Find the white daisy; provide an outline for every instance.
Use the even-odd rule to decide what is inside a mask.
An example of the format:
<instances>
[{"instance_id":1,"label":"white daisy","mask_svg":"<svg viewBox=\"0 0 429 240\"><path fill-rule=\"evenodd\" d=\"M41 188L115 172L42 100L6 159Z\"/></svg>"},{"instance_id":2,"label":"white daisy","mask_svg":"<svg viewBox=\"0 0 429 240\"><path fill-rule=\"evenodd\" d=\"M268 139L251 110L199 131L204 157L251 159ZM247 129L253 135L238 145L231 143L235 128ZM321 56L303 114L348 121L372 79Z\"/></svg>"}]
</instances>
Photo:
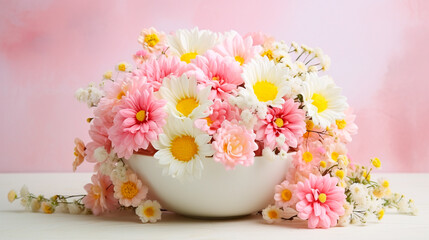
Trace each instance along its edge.
<instances>
[{"instance_id":1,"label":"white daisy","mask_svg":"<svg viewBox=\"0 0 429 240\"><path fill-rule=\"evenodd\" d=\"M204 54L207 50L212 48L218 43L218 39L217 34L212 32L208 30L199 30L196 26L196 28L190 30L186 29L181 29L176 31L174 35L167 36L167 44L169 47L169 53L178 56L183 61L188 63L198 55Z\"/></svg>"},{"instance_id":2,"label":"white daisy","mask_svg":"<svg viewBox=\"0 0 429 240\"><path fill-rule=\"evenodd\" d=\"M115 68L117 71L124 72L130 72L132 69L132 65L126 62L121 62L117 64Z\"/></svg>"},{"instance_id":3,"label":"white daisy","mask_svg":"<svg viewBox=\"0 0 429 240\"><path fill-rule=\"evenodd\" d=\"M159 151L154 156L164 168L163 173L164 174L181 179L191 179L200 177L203 167L203 162L207 156L213 155L213 150L210 144L211 137L200 130L194 127L192 120L187 118L182 121L176 118L170 117L167 122L164 128L164 133L159 135L158 141L152 141L153 147Z\"/></svg>"},{"instance_id":4,"label":"white daisy","mask_svg":"<svg viewBox=\"0 0 429 240\"><path fill-rule=\"evenodd\" d=\"M142 204L137 207L135 211L136 213L140 218L143 223L151 222L152 223L156 222L156 221L161 219L161 208L160 204L156 201L147 200Z\"/></svg>"},{"instance_id":5,"label":"white daisy","mask_svg":"<svg viewBox=\"0 0 429 240\"><path fill-rule=\"evenodd\" d=\"M280 107L284 102L284 96L290 93L290 88L287 83L288 75L288 69L271 61L266 57L256 57L249 63L243 67L243 73L242 75L245 83L245 87L251 97L252 97L257 101L266 105L270 105L276 107Z\"/></svg>"},{"instance_id":6,"label":"white daisy","mask_svg":"<svg viewBox=\"0 0 429 240\"><path fill-rule=\"evenodd\" d=\"M167 107L172 114L176 117L181 119L188 118L193 120L209 116L206 110L214 103L208 99L210 93L211 87L209 86L199 90L197 87L197 81L195 76L187 77L185 73L180 77L164 78L162 87L160 88L159 92L162 98L167 100Z\"/></svg>"},{"instance_id":7,"label":"white daisy","mask_svg":"<svg viewBox=\"0 0 429 240\"><path fill-rule=\"evenodd\" d=\"M341 88L335 85L332 79L326 76L319 77L315 74L309 74L309 75L305 82L303 83L302 94L304 102L304 108L315 124L325 128L329 126L338 119L343 119L345 116L344 112L348 107L347 101L346 97L341 95Z\"/></svg>"},{"instance_id":8,"label":"white daisy","mask_svg":"<svg viewBox=\"0 0 429 240\"><path fill-rule=\"evenodd\" d=\"M358 183L353 183L349 188L351 195L351 199L354 203L359 205L364 206L367 204L368 194L369 193L367 188L362 184Z\"/></svg>"}]
</instances>

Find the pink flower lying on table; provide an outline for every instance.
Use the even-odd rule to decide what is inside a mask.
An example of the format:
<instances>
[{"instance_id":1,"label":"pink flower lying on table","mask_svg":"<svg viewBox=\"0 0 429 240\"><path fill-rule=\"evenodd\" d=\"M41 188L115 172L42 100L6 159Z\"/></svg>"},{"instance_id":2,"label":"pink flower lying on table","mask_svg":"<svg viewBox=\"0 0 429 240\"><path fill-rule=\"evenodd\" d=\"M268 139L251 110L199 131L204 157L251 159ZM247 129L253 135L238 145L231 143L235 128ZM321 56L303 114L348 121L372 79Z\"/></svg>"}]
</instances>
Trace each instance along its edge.
<instances>
[{"instance_id":1,"label":"pink flower lying on table","mask_svg":"<svg viewBox=\"0 0 429 240\"><path fill-rule=\"evenodd\" d=\"M126 207L132 206L137 207L141 202L141 201L145 199L148 192L148 187L142 184L142 183L138 178L136 174L132 173L128 173L127 180L123 182L121 181L115 181L114 185L114 196L118 199L120 204Z\"/></svg>"},{"instance_id":2,"label":"pink flower lying on table","mask_svg":"<svg viewBox=\"0 0 429 240\"><path fill-rule=\"evenodd\" d=\"M118 201L114 198L112 182L108 176L99 173L91 177L92 183L86 184L84 187L88 194L83 198L82 203L85 204L85 207L91 209L94 215L100 215L101 213L111 211L119 207Z\"/></svg>"},{"instance_id":3,"label":"pink flower lying on table","mask_svg":"<svg viewBox=\"0 0 429 240\"><path fill-rule=\"evenodd\" d=\"M308 228L327 228L335 226L340 216L344 214L344 210L343 206L346 196L344 193L344 188L336 186L338 182L337 178L328 175L322 176L317 176L310 174L309 178L303 182L298 182L296 192L299 201L296 205L296 209L298 212L298 217L305 220L308 220Z\"/></svg>"},{"instance_id":4,"label":"pink flower lying on table","mask_svg":"<svg viewBox=\"0 0 429 240\"><path fill-rule=\"evenodd\" d=\"M294 208L296 203L298 199L296 193L296 186L295 184L291 184L286 180L279 185L275 185L275 192L274 199L276 202L276 206L285 208L290 207Z\"/></svg>"}]
</instances>

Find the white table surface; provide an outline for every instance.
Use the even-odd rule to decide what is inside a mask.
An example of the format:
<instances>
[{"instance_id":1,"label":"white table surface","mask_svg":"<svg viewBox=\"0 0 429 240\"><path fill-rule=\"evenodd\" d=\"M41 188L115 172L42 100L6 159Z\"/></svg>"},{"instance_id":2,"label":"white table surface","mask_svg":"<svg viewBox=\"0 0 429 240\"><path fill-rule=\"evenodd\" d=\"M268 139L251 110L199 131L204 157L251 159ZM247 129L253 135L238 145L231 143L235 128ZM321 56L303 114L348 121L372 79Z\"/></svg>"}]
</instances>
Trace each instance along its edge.
<instances>
[{"instance_id":1,"label":"white table surface","mask_svg":"<svg viewBox=\"0 0 429 240\"><path fill-rule=\"evenodd\" d=\"M306 229L306 221L287 221L274 225L265 224L259 215L230 220L200 220L187 218L171 213L164 213L162 221L152 224L142 224L136 215L132 212L124 212L107 216L77 215L54 213L55 214L34 213L25 211L18 200L12 204L7 201L7 194L11 188L19 191L22 185L26 184L31 192L48 196L55 194L78 194L85 193L83 186L90 181L90 173L42 173L37 174L0 174L0 239L128 239L254 239L315 239L360 239L429 239L429 174L382 174L374 175L388 178L392 189L414 199L419 209L419 216L413 216L387 212L380 223L370 223L364 226L337 227L329 229Z\"/></svg>"}]
</instances>

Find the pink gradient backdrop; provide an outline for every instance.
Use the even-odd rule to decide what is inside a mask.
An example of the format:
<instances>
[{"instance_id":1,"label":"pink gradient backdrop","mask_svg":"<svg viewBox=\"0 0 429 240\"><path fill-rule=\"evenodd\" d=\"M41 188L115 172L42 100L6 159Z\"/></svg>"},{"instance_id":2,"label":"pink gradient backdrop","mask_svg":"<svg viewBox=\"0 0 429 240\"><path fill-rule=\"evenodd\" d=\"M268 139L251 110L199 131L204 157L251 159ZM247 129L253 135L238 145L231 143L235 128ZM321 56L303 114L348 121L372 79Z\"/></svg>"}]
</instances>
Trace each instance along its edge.
<instances>
[{"instance_id":1,"label":"pink gradient backdrop","mask_svg":"<svg viewBox=\"0 0 429 240\"><path fill-rule=\"evenodd\" d=\"M357 123L361 129L350 146L354 159L362 162L375 155L383 159L383 170L399 172L429 172L428 128L429 116L429 80L427 71L429 67L429 1L304 1L263 1L259 2L223 0L219 1L178 1L174 0L154 1L69 1L29 0L25 1L1 1L0 15L1 143L0 172L23 172L70 171L73 158L73 139L77 136L88 141L86 117L91 113L85 105L77 102L73 95L75 90L91 81L99 81L101 74L122 60L131 61L131 54L139 47L136 40L141 28L153 26L166 32L181 28L199 27L219 31L234 29L241 33L260 30L286 41L294 41L321 48L331 56L333 64L329 73L343 89L350 103L358 114ZM92 166L84 163L78 171L90 171Z\"/></svg>"}]
</instances>

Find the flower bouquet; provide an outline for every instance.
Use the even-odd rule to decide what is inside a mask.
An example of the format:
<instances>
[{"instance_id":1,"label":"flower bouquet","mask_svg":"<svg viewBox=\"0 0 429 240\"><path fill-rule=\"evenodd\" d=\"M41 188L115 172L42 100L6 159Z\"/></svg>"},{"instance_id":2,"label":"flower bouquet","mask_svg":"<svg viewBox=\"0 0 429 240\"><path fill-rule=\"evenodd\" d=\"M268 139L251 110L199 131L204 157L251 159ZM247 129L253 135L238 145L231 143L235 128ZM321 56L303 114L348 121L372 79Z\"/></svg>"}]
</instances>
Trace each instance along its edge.
<instances>
[{"instance_id":1,"label":"flower bouquet","mask_svg":"<svg viewBox=\"0 0 429 240\"><path fill-rule=\"evenodd\" d=\"M86 212L98 215L112 210L132 208L144 223L160 220L162 211L170 210L187 215L201 217L228 217L257 213L269 222L298 218L308 220L309 228L325 228L352 223L364 223L372 218L380 220L388 207L397 208L400 212L416 213L414 202L399 194L391 193L388 180L371 181L371 170L382 166L378 158L371 159L371 167L361 166L353 162L346 146L357 132L354 115L341 91L330 76L321 74L330 67L330 58L319 49L293 43L288 44L261 33L252 33L242 36L236 32L216 33L198 28L181 30L168 34L150 28L142 31L138 39L142 48L134 54L134 65L121 61L114 71L105 72L102 80L76 92L76 97L93 109L93 116L88 118L90 142L86 144L76 138L74 170L85 160L95 164L92 182L84 187L87 194L75 197L59 195L49 198L33 195L23 188L19 197L25 206L37 211L41 206L45 212L61 211ZM12 190L8 196L11 201L18 197Z\"/></svg>"}]
</instances>

